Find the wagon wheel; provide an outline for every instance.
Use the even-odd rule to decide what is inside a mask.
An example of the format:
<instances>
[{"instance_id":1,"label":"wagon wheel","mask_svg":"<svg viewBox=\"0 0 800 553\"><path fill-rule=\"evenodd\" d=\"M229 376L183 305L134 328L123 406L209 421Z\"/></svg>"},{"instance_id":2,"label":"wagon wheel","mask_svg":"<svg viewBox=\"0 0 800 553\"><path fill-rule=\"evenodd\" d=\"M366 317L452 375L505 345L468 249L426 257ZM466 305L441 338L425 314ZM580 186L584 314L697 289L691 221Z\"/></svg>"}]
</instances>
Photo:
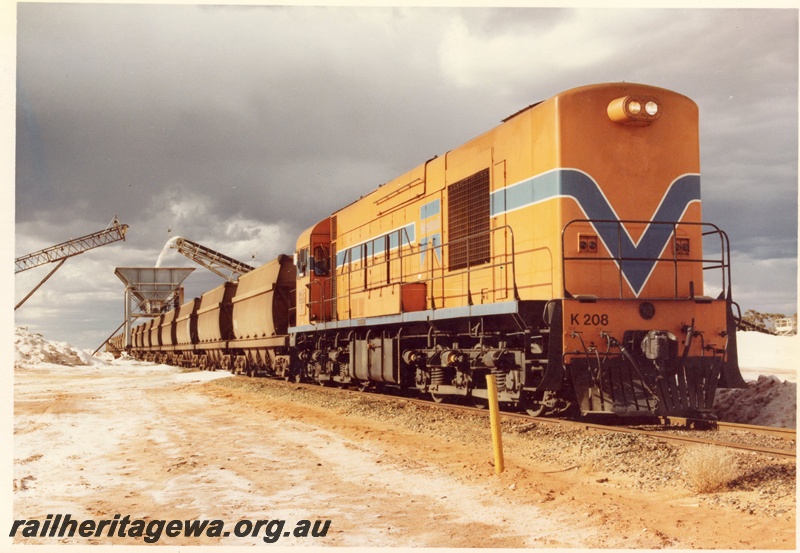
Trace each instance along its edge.
<instances>
[{"instance_id":1,"label":"wagon wheel","mask_svg":"<svg viewBox=\"0 0 800 553\"><path fill-rule=\"evenodd\" d=\"M371 382L369 381L358 381L357 386L358 391L363 392L365 392L369 390L371 386Z\"/></svg>"}]
</instances>

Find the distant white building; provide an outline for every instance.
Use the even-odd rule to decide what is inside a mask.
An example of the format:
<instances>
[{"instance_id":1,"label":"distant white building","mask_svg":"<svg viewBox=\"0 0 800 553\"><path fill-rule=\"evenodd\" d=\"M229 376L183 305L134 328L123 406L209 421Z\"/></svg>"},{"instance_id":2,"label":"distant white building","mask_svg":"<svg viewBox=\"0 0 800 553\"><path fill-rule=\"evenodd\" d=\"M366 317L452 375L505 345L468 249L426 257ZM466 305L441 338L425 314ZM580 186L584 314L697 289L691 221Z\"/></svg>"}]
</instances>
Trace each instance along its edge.
<instances>
[{"instance_id":1,"label":"distant white building","mask_svg":"<svg viewBox=\"0 0 800 553\"><path fill-rule=\"evenodd\" d=\"M792 335L796 334L797 328L797 323L795 318L789 317L791 318L783 318L775 320L775 330L776 334L781 335Z\"/></svg>"}]
</instances>

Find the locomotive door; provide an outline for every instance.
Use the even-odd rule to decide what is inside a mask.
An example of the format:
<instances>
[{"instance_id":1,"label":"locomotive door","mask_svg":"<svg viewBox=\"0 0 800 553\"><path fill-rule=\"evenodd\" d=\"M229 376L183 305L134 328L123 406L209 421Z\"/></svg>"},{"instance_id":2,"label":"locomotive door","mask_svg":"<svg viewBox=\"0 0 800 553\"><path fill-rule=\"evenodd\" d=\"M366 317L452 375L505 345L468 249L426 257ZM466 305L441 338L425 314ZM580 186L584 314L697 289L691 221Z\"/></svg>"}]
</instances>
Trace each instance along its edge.
<instances>
[{"instance_id":1,"label":"locomotive door","mask_svg":"<svg viewBox=\"0 0 800 553\"><path fill-rule=\"evenodd\" d=\"M311 324L331 320L333 296L332 289L332 276L334 272L330 236L330 220L326 218L298 239L298 248L296 252L295 263L297 267L297 324Z\"/></svg>"},{"instance_id":2,"label":"locomotive door","mask_svg":"<svg viewBox=\"0 0 800 553\"><path fill-rule=\"evenodd\" d=\"M311 238L310 257L309 261L311 277L308 291L310 317L312 321L322 322L331 320L332 305L335 300L332 291L332 269L330 234L312 234Z\"/></svg>"}]
</instances>

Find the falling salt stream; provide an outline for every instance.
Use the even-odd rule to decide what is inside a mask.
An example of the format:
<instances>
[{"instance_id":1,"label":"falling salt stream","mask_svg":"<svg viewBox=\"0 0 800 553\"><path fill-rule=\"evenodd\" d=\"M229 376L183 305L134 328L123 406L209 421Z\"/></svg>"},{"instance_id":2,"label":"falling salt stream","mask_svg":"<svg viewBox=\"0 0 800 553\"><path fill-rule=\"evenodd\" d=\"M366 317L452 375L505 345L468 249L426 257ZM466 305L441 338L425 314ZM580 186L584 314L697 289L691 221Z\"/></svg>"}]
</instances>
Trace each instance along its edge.
<instances>
[{"instance_id":1,"label":"falling salt stream","mask_svg":"<svg viewBox=\"0 0 800 553\"><path fill-rule=\"evenodd\" d=\"M157 259L155 266L156 268L161 267L162 261L166 254L169 250L176 242L180 237L176 236L167 241Z\"/></svg>"}]
</instances>

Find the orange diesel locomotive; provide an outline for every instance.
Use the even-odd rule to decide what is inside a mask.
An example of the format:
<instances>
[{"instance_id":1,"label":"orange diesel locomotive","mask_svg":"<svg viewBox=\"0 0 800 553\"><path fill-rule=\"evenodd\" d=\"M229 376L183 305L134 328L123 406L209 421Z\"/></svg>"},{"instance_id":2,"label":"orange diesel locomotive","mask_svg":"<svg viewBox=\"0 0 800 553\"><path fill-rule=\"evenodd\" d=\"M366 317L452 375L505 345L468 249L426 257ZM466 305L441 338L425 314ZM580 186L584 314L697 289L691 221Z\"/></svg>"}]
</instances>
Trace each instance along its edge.
<instances>
[{"instance_id":1,"label":"orange diesel locomotive","mask_svg":"<svg viewBox=\"0 0 800 553\"><path fill-rule=\"evenodd\" d=\"M284 298L289 283L286 271L260 268L206 300L190 302L179 317L165 317L155 326L202 319L228 329L230 336L182 333L195 338L172 349L182 352L181 363L269 374L332 384L420 390L437 401L461 398L481 405L487 401L486 374L497 375L500 402L535 414L710 415L716 388L744 386L737 360L728 243L723 231L701 220L697 104L680 94L649 86L623 83L593 85L570 90L513 114L494 129L441 156L437 156L320 221L299 237L294 254L295 288L292 302ZM151 354L159 349L142 328L134 331L134 354ZM271 291L265 304L256 303L243 280L258 282L257 290Z\"/></svg>"},{"instance_id":2,"label":"orange diesel locomotive","mask_svg":"<svg viewBox=\"0 0 800 553\"><path fill-rule=\"evenodd\" d=\"M497 127L391 181L315 225L298 238L295 256L297 271L296 320L289 333L304 378L366 386L415 387L439 400L459 395L481 404L486 398L485 374L498 375L500 400L536 414L561 413L577 408L582 413L702 415L709 414L717 387L743 386L737 361L727 237L719 228L701 222L697 104L686 97L660 88L624 83L594 85L570 90L514 114ZM714 288L714 298L705 293L705 287Z\"/></svg>"}]
</instances>

